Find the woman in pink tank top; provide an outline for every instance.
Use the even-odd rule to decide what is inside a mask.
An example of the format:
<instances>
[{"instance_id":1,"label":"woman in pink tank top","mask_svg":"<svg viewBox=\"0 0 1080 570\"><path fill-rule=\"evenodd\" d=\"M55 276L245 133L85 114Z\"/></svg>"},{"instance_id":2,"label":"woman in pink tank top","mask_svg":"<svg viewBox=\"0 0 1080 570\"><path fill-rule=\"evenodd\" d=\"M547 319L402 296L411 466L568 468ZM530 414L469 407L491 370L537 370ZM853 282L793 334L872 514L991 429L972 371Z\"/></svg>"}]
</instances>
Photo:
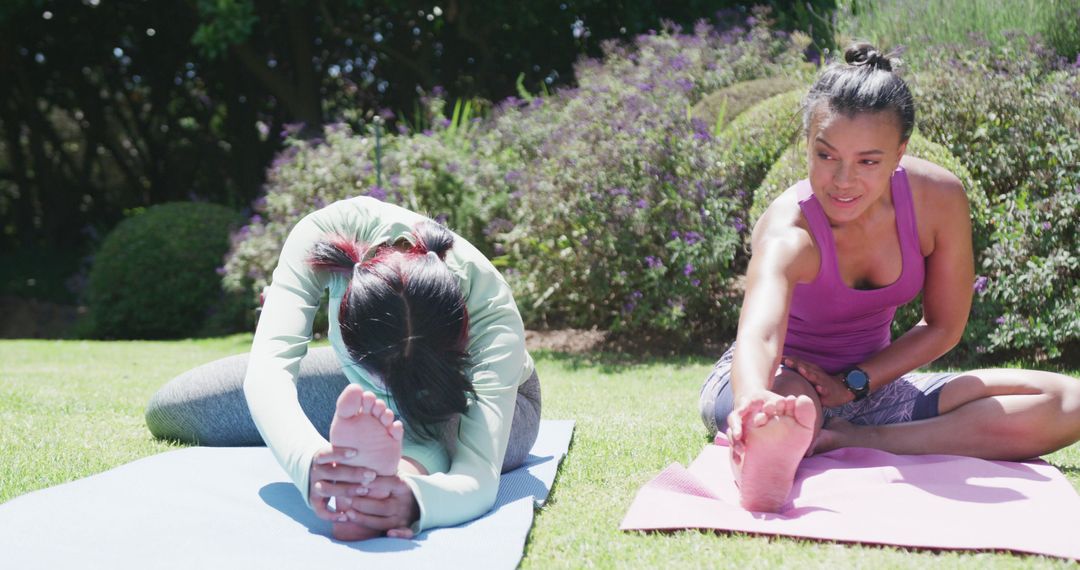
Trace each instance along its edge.
<instances>
[{"instance_id":1,"label":"woman in pink tank top","mask_svg":"<svg viewBox=\"0 0 1080 570\"><path fill-rule=\"evenodd\" d=\"M970 215L963 187L954 175L935 164L903 155L915 121L914 101L904 81L892 71L892 60L865 43L847 49L844 62L829 66L812 86L803 105L809 175L775 200L756 224L737 338L701 388L701 417L711 431L726 431L744 508L755 511L778 511L786 504L798 463L804 455L849 446L870 447L900 454L956 454L988 459L1021 460L1045 454L1080 440L1080 380L1048 372L1012 369L987 369L961 373L929 374L916 371L951 350L963 335L972 301L974 276ZM890 328L895 310L921 293L923 320L897 339L891 339Z\"/></svg>"}]
</instances>

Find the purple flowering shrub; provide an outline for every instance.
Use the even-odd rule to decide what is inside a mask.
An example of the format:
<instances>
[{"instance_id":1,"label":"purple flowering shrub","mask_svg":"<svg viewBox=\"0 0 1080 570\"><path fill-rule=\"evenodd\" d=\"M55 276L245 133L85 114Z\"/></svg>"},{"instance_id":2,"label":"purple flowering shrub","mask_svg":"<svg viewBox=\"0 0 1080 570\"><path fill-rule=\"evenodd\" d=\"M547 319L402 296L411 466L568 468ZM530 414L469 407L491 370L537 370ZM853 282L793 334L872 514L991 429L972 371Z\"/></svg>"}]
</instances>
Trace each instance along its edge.
<instances>
[{"instance_id":1,"label":"purple flowering shrub","mask_svg":"<svg viewBox=\"0 0 1080 570\"><path fill-rule=\"evenodd\" d=\"M1071 185L1044 199L1035 199L1030 188L1019 188L1015 194L995 206L991 244L984 256L976 286L976 307L971 320L987 336L978 339L983 350L1035 352L1052 358L1060 356L1063 348L1080 340L1080 176L1073 175Z\"/></svg>"},{"instance_id":2,"label":"purple flowering shrub","mask_svg":"<svg viewBox=\"0 0 1080 570\"><path fill-rule=\"evenodd\" d=\"M977 263L976 297L965 340L976 353L1017 352L1055 357L1065 345L1080 343L1080 237L1076 220L1080 185L1080 70L1028 38L1018 37L1008 45L993 48L979 41L973 46L943 48L914 83L919 110L919 129L929 138L947 146L986 192L990 205L990 219L975 242L985 244Z\"/></svg>"},{"instance_id":3,"label":"purple flowering shrub","mask_svg":"<svg viewBox=\"0 0 1080 570\"><path fill-rule=\"evenodd\" d=\"M381 135L381 186L377 184L374 130L358 133L343 125L328 126L323 139L309 141L291 139L271 167L265 187L265 196L254 204L255 215L232 238L232 248L222 269L223 283L230 290L248 290L255 296L268 284L280 250L291 228L304 216L337 200L366 195L397 204L445 223L487 254L494 255L494 238L488 236L504 215L507 183L501 166L492 157L498 150L491 139L476 135L471 124L453 124L442 115L442 101L436 98L428 101L432 115L429 129L413 134L408 131Z\"/></svg>"},{"instance_id":4,"label":"purple flowering shrub","mask_svg":"<svg viewBox=\"0 0 1080 570\"><path fill-rule=\"evenodd\" d=\"M735 82L771 74L805 74L801 54L786 37L777 37L762 26L737 32L737 38L700 24L690 36L671 29L637 38L633 48L608 43L602 61L586 60L577 65L578 86L526 104L504 106L497 114L493 131L512 152L510 208L512 226L499 236L507 254L499 261L509 266L508 278L529 324L592 326L621 332L656 331L683 340L705 329L731 329L737 312L737 299L732 298L745 216L743 198L725 180L729 168L722 142L713 136L713 125L690 117L689 108L705 94Z\"/></svg>"}]
</instances>

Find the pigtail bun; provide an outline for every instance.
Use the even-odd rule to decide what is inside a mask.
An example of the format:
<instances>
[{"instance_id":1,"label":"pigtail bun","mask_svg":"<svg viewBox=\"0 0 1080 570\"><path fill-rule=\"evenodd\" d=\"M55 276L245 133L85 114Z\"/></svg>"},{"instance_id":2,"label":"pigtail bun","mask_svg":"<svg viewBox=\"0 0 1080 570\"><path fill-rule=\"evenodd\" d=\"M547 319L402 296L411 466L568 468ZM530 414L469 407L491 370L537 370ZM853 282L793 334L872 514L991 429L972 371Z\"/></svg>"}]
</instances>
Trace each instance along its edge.
<instances>
[{"instance_id":1,"label":"pigtail bun","mask_svg":"<svg viewBox=\"0 0 1080 570\"><path fill-rule=\"evenodd\" d=\"M312 266L339 273L351 274L361 261L366 247L355 241L339 236L335 236L320 241L316 243L309 254L308 261Z\"/></svg>"},{"instance_id":2,"label":"pigtail bun","mask_svg":"<svg viewBox=\"0 0 1080 570\"><path fill-rule=\"evenodd\" d=\"M445 260L445 253L453 246L454 240L454 236L449 230L442 226L432 222L421 222L414 228L413 233L416 245L414 246L413 251L420 254L434 253L441 260Z\"/></svg>"},{"instance_id":3,"label":"pigtail bun","mask_svg":"<svg viewBox=\"0 0 1080 570\"><path fill-rule=\"evenodd\" d=\"M878 51L872 44L865 42L859 42L850 46L845 50L844 55L845 62L854 66L865 66L875 70L881 70L889 72L893 70L893 61L891 57Z\"/></svg>"}]
</instances>

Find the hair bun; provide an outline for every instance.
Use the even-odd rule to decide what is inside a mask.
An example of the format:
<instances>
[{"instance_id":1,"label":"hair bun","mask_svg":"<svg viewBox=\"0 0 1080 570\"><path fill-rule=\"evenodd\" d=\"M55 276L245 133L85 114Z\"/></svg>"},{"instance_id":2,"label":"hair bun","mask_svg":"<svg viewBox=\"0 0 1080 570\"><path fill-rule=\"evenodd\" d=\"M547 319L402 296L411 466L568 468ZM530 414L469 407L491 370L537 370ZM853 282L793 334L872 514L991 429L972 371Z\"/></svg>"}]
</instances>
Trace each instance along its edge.
<instances>
[{"instance_id":1,"label":"hair bun","mask_svg":"<svg viewBox=\"0 0 1080 570\"><path fill-rule=\"evenodd\" d=\"M416 253L426 254L427 253L432 253L440 259L445 260L446 251L452 247L454 242L454 237L452 233L444 227L433 222L421 222L414 228L413 233L416 243L413 249Z\"/></svg>"},{"instance_id":2,"label":"hair bun","mask_svg":"<svg viewBox=\"0 0 1080 570\"><path fill-rule=\"evenodd\" d=\"M877 70L892 71L892 61L890 57L881 53L871 44L865 42L861 42L852 45L845 50L844 58L847 63L854 66L866 66Z\"/></svg>"}]
</instances>

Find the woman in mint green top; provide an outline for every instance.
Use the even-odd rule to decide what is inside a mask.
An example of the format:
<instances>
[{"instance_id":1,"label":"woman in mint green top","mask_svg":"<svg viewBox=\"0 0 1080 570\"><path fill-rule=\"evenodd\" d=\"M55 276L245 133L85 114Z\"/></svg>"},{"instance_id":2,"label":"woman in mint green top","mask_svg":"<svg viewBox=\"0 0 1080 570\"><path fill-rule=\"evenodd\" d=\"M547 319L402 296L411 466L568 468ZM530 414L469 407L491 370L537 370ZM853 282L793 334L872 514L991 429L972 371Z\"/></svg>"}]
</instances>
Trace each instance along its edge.
<instances>
[{"instance_id":1,"label":"woman in mint green top","mask_svg":"<svg viewBox=\"0 0 1080 570\"><path fill-rule=\"evenodd\" d=\"M242 385L251 420L301 493L322 517L326 498L311 496L313 474L350 493L372 474L343 466L335 473L322 464L335 457L324 430L341 382L308 381L326 394L304 400L304 378L334 376L322 355L321 372L301 365L309 351L314 317L324 290L329 289L329 338L333 352L345 378L382 398L406 427L401 455L426 475L400 472L382 487L396 489L382 504L366 507L376 531L410 527L413 532L462 523L482 515L493 506L501 471L521 465L537 434L539 419L539 386L532 361L525 348L523 324L509 287L491 263L471 244L419 214L365 196L336 202L303 218L292 230L284 246L265 299ZM177 378L155 395L147 412L147 424L158 437L236 445L251 437L250 426L220 426L212 423L241 424L235 411L205 410L206 392L229 392L236 401L237 364L212 364Z\"/></svg>"}]
</instances>

